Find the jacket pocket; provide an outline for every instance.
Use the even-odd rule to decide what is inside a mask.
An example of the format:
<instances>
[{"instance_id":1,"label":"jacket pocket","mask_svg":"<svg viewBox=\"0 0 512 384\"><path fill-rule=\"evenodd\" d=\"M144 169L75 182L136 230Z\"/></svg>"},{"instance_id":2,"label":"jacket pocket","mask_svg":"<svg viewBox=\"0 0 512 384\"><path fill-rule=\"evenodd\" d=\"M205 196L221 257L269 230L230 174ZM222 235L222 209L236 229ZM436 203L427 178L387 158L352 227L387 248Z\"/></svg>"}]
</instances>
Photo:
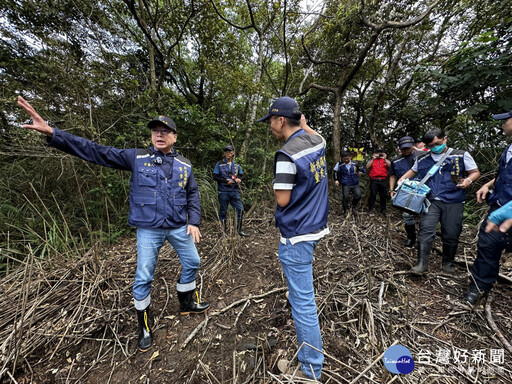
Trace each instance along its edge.
<instances>
[{"instance_id":1,"label":"jacket pocket","mask_svg":"<svg viewBox=\"0 0 512 384\"><path fill-rule=\"evenodd\" d=\"M174 220L178 223L186 222L187 220L187 201L186 197L176 197L173 202L174 218Z\"/></svg>"},{"instance_id":2,"label":"jacket pocket","mask_svg":"<svg viewBox=\"0 0 512 384\"><path fill-rule=\"evenodd\" d=\"M144 223L148 224L153 222L156 217L156 198L152 197L134 196L132 200L131 208L131 217L132 221L140 223Z\"/></svg>"},{"instance_id":3,"label":"jacket pocket","mask_svg":"<svg viewBox=\"0 0 512 384\"><path fill-rule=\"evenodd\" d=\"M138 184L142 186L156 186L157 184L157 171L156 167L148 167L146 168L139 168L138 171Z\"/></svg>"}]
</instances>

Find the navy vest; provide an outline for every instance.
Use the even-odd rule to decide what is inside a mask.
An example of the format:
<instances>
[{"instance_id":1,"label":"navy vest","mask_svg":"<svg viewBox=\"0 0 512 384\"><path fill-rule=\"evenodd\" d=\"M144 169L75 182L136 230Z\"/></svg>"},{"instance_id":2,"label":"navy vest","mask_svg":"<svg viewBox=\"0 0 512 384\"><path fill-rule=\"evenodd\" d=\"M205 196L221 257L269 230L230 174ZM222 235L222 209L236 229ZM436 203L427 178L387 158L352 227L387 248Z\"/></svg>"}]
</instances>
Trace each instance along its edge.
<instances>
[{"instance_id":1,"label":"navy vest","mask_svg":"<svg viewBox=\"0 0 512 384\"><path fill-rule=\"evenodd\" d=\"M283 237L288 238L311 233L323 228L327 225L328 205L328 176L325 155L325 142L321 136L307 133L301 129L295 133L287 140L282 148L276 154L280 152L290 157L297 169L297 182L291 191L290 203L284 207L277 206L275 215L276 223Z\"/></svg>"},{"instance_id":2,"label":"navy vest","mask_svg":"<svg viewBox=\"0 0 512 384\"><path fill-rule=\"evenodd\" d=\"M344 162L340 162L338 165L337 178L340 184L350 186L358 185L359 182L357 173L358 171L357 167L355 163L350 163L350 167L348 170Z\"/></svg>"},{"instance_id":3,"label":"navy vest","mask_svg":"<svg viewBox=\"0 0 512 384\"><path fill-rule=\"evenodd\" d=\"M497 176L495 181L493 190L489 197L488 204L490 205L497 204L502 206L512 200L512 165L510 161L507 165L506 158L508 147L507 147L501 156L499 163L499 167Z\"/></svg>"},{"instance_id":4,"label":"navy vest","mask_svg":"<svg viewBox=\"0 0 512 384\"><path fill-rule=\"evenodd\" d=\"M239 165L232 161L231 165L224 160L218 161L219 171L219 175L224 179L233 179L238 177L239 169ZM228 184L218 182L218 192L227 192L236 190L240 189L238 183Z\"/></svg>"},{"instance_id":5,"label":"navy vest","mask_svg":"<svg viewBox=\"0 0 512 384\"><path fill-rule=\"evenodd\" d=\"M466 195L466 190L456 187L456 182L459 177L464 177L464 150L453 149L450 155L446 158L438 171L431 177L427 180L426 184L431 190L428 196L429 199L438 198L446 203L460 203L465 201ZM418 171L416 178L421 180L436 162L432 159L430 151L418 155L417 159Z\"/></svg>"},{"instance_id":6,"label":"navy vest","mask_svg":"<svg viewBox=\"0 0 512 384\"><path fill-rule=\"evenodd\" d=\"M416 156L414 151L410 156L412 157L412 163L408 162L409 157L407 157L407 158L402 155L400 155L391 160L396 178L398 180L408 171L410 170L414 162Z\"/></svg>"},{"instance_id":7,"label":"navy vest","mask_svg":"<svg viewBox=\"0 0 512 384\"><path fill-rule=\"evenodd\" d=\"M172 177L166 178L163 171L152 162L158 156L147 149L139 149L130 181L130 205L129 224L136 227L151 228L157 228L163 224L166 219L175 227L180 227L187 224L187 196L186 185L192 169L190 161L179 154L174 157L172 169Z\"/></svg>"}]
</instances>

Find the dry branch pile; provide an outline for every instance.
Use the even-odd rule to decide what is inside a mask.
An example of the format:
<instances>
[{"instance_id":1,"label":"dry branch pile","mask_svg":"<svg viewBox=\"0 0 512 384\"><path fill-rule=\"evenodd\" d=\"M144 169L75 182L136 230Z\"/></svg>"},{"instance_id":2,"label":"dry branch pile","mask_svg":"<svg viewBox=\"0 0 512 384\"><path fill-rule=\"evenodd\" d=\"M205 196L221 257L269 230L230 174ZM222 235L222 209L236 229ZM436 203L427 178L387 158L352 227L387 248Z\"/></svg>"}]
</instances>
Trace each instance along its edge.
<instances>
[{"instance_id":1,"label":"dry branch pile","mask_svg":"<svg viewBox=\"0 0 512 384\"><path fill-rule=\"evenodd\" d=\"M200 277L202 296L212 302L212 309L206 317L177 318L172 280L180 271L170 248L163 249L152 291L155 340L153 351L143 354L135 352L136 325L131 300L131 285L135 268L134 239L128 239L99 262L88 253L78 260L43 263L29 255L25 264L2 280L0 299L3 311L0 317L1 365L0 377L8 382L51 382L88 383L101 382L150 383L288 383L300 381L279 377L276 361L284 357L296 364L297 342L289 308L284 294L285 284L277 257L277 234L269 216L248 222L251 238L219 238L216 225L205 225L199 250L203 259ZM474 228L465 229L456 276L440 273L440 256L432 255L429 274L416 278L407 272L415 258L415 251L404 249L400 215L370 217L365 213L338 220L334 212L331 216L331 235L322 241L315 252L315 285L325 353L324 383L411 383L512 382L512 356L509 345L512 325L510 285L499 282L487 307L470 308L459 299L468 282L464 257L474 259ZM389 346L397 343L406 346L416 359L416 369L408 375L393 375L384 368L381 356ZM490 358L491 351L504 351L503 362ZM504 267L503 273L510 274L510 267ZM475 351L485 351L478 358Z\"/></svg>"}]
</instances>

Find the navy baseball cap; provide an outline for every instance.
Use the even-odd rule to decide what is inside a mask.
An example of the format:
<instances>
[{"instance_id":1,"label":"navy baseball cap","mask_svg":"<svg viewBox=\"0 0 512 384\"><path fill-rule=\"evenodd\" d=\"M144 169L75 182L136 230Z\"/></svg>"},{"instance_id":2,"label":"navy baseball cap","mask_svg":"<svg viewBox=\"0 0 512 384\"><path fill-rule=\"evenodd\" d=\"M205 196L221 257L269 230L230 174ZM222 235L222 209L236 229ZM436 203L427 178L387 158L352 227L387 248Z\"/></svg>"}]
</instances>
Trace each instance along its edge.
<instances>
[{"instance_id":1,"label":"navy baseball cap","mask_svg":"<svg viewBox=\"0 0 512 384\"><path fill-rule=\"evenodd\" d=\"M225 151L223 152L227 152L230 151L228 152L234 151L234 147L232 145L228 145L226 146L225 146L223 150Z\"/></svg>"},{"instance_id":2,"label":"navy baseball cap","mask_svg":"<svg viewBox=\"0 0 512 384\"><path fill-rule=\"evenodd\" d=\"M492 118L498 120L504 120L512 117L512 109L511 111L504 113L500 114L492 115Z\"/></svg>"},{"instance_id":3,"label":"navy baseball cap","mask_svg":"<svg viewBox=\"0 0 512 384\"><path fill-rule=\"evenodd\" d=\"M400 149L409 148L413 146L415 142L415 141L412 137L406 136L404 137L402 137L399 141L399 147Z\"/></svg>"},{"instance_id":4,"label":"navy baseball cap","mask_svg":"<svg viewBox=\"0 0 512 384\"><path fill-rule=\"evenodd\" d=\"M269 119L271 115L282 116L292 118L300 119L301 115L297 102L293 99L289 97L285 96L286 97L281 97L275 100L271 106L268 113L263 117L256 121L263 122Z\"/></svg>"},{"instance_id":5,"label":"navy baseball cap","mask_svg":"<svg viewBox=\"0 0 512 384\"><path fill-rule=\"evenodd\" d=\"M163 125L171 130L175 133L177 132L176 130L176 126L174 122L171 118L161 115L156 117L147 124L148 128L152 129L153 128L159 125Z\"/></svg>"}]
</instances>

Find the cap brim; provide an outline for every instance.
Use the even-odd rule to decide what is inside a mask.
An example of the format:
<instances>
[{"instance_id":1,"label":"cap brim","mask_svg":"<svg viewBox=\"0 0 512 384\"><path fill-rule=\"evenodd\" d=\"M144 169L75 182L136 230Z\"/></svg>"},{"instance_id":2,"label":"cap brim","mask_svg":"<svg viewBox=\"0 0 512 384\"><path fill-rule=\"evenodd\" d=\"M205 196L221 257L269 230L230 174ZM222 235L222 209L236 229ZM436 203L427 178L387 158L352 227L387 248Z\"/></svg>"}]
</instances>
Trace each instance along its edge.
<instances>
[{"instance_id":1,"label":"cap brim","mask_svg":"<svg viewBox=\"0 0 512 384\"><path fill-rule=\"evenodd\" d=\"M269 119L271 115L272 114L268 114L263 117L257 120L257 122L263 122Z\"/></svg>"},{"instance_id":2,"label":"cap brim","mask_svg":"<svg viewBox=\"0 0 512 384\"><path fill-rule=\"evenodd\" d=\"M403 144L399 146L400 149L409 148L410 148L414 145L410 143L406 143L408 144Z\"/></svg>"},{"instance_id":3,"label":"cap brim","mask_svg":"<svg viewBox=\"0 0 512 384\"><path fill-rule=\"evenodd\" d=\"M507 119L512 117L512 111L509 112L501 114L492 115L492 118L496 120L502 120Z\"/></svg>"}]
</instances>

